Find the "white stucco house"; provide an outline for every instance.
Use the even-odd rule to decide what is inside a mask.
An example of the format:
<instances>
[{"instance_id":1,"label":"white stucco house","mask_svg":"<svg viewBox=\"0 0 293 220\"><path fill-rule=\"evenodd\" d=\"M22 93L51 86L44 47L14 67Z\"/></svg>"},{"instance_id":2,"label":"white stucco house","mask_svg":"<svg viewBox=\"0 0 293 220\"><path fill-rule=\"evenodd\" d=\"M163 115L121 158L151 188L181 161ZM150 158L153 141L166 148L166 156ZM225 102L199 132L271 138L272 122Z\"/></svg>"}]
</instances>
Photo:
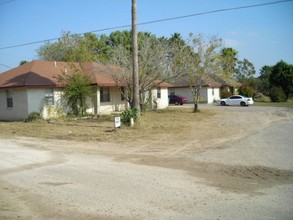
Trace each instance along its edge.
<instances>
[{"instance_id":1,"label":"white stucco house","mask_svg":"<svg viewBox=\"0 0 293 220\"><path fill-rule=\"evenodd\" d=\"M199 95L199 101L205 103L212 103L220 99L220 92L221 84L217 82L210 77L206 76L202 81L202 83ZM187 78L181 78L177 80L176 80L170 88L169 86L169 94L173 94L182 96L186 97L189 103L193 103L193 96L190 88L189 83Z\"/></svg>"},{"instance_id":2,"label":"white stucco house","mask_svg":"<svg viewBox=\"0 0 293 220\"><path fill-rule=\"evenodd\" d=\"M168 107L169 105L168 92L168 88L172 85L164 82L157 82L156 86L152 89L151 94L151 108L154 109L163 109Z\"/></svg>"},{"instance_id":3,"label":"white stucco house","mask_svg":"<svg viewBox=\"0 0 293 220\"><path fill-rule=\"evenodd\" d=\"M92 80L92 85L95 88L92 97L87 100L89 108L87 110L88 113L93 115L102 114L108 114L117 111L121 111L125 109L129 106L122 93L124 85L117 83L111 76L111 71L116 67L90 62L86 62L81 64L51 61L47 61L35 60L0 74L0 120L8 121L23 120L27 118L30 113L35 112L41 113L45 118L57 116L67 111L62 96L62 91L65 85L61 84L57 78L60 74L64 73L68 74L77 69L90 76ZM160 109L168 107L168 85L160 82L152 91L152 102L155 108Z\"/></svg>"}]
</instances>

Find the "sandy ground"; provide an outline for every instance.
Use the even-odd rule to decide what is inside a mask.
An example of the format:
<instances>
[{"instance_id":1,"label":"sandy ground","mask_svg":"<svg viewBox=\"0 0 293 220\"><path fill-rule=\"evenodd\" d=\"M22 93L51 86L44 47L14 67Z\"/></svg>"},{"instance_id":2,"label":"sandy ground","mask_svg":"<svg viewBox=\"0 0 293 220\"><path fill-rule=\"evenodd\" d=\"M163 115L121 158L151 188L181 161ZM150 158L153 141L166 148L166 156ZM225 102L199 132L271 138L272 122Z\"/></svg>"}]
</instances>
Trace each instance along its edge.
<instances>
[{"instance_id":1,"label":"sandy ground","mask_svg":"<svg viewBox=\"0 0 293 220\"><path fill-rule=\"evenodd\" d=\"M131 143L94 142L88 143L20 137L13 139L0 137L0 219L142 219L293 219L293 110L285 108L255 107L250 108L210 106L206 105L201 108L211 108L217 111L225 111L224 114L216 115L206 121L200 121L202 130L191 129L190 134L184 138L167 135L147 141L138 140Z\"/></svg>"}]
</instances>

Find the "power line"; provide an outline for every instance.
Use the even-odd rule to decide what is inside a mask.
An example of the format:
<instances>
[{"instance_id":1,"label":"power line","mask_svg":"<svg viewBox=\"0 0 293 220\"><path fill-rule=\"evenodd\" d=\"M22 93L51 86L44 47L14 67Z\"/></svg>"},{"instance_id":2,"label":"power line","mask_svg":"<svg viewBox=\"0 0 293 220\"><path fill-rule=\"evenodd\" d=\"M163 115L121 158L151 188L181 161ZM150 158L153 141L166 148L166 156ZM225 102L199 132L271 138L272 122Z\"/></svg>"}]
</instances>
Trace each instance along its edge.
<instances>
[{"instance_id":1,"label":"power line","mask_svg":"<svg viewBox=\"0 0 293 220\"><path fill-rule=\"evenodd\" d=\"M11 2L15 1L17 0L11 0L4 2L0 3L0 6Z\"/></svg>"},{"instance_id":2,"label":"power line","mask_svg":"<svg viewBox=\"0 0 293 220\"><path fill-rule=\"evenodd\" d=\"M0 65L9 69L11 69L13 68L4 64L1 64L0 62Z\"/></svg>"},{"instance_id":3,"label":"power line","mask_svg":"<svg viewBox=\"0 0 293 220\"><path fill-rule=\"evenodd\" d=\"M252 5L244 6L229 8L215 10L204 12L198 13L182 16L181 16L170 18L163 19L152 21L140 23L139 25L143 25L155 23L168 21L172 20L176 20L190 17L199 16L203 15L216 13L228 11L238 10L250 8L260 7L270 5L283 3L288 2L292 2L293 0L281 0L283 1L279 1L266 3Z\"/></svg>"},{"instance_id":4,"label":"power line","mask_svg":"<svg viewBox=\"0 0 293 220\"><path fill-rule=\"evenodd\" d=\"M252 8L259 7L277 4L289 2L292 2L293 0L280 0L282 1L277 1L273 2L258 4L228 8L220 9L203 12L187 15L169 18L161 19L150 21L138 23L137 25L144 25L156 23L182 19L192 17L222 12ZM0 50L13 48L25 46L42 43L45 42L58 40L61 37L55 37L57 38L53 38L31 42L15 45L3 47L0 48ZM131 25L124 25L120 26L112 27L101 29L95 30L87 32L76 34L78 35L82 35L86 33L94 33L111 30L124 28L131 27ZM6 3L11 2L9 1L8 1L4 3ZM15 1L16 0L11 0L11 1Z\"/></svg>"}]
</instances>

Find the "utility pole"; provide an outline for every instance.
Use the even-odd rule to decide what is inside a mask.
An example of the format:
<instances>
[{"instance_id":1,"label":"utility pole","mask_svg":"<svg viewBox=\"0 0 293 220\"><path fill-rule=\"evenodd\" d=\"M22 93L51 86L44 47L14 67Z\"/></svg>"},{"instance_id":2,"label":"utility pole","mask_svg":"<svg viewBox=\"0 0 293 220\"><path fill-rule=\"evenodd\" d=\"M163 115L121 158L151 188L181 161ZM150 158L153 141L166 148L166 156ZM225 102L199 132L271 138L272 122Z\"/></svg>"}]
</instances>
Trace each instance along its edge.
<instances>
[{"instance_id":1,"label":"utility pole","mask_svg":"<svg viewBox=\"0 0 293 220\"><path fill-rule=\"evenodd\" d=\"M140 113L139 92L139 88L138 69L138 55L137 36L137 7L136 0L132 0L132 53L133 73L133 107L137 109L138 111L138 119L140 115Z\"/></svg>"}]
</instances>

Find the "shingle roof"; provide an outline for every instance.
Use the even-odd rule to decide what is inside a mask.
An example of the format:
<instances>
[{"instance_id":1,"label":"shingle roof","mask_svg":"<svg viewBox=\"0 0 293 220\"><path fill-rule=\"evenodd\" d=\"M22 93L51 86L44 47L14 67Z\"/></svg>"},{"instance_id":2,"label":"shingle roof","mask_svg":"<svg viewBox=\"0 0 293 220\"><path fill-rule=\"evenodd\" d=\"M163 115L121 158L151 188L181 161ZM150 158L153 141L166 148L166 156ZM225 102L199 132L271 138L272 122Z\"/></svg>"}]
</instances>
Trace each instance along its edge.
<instances>
[{"instance_id":1,"label":"shingle roof","mask_svg":"<svg viewBox=\"0 0 293 220\"><path fill-rule=\"evenodd\" d=\"M112 87L117 86L125 86L116 82L112 76L112 74L119 74L119 67L109 65L105 65L93 62L85 62L81 64L77 63L71 63L55 61L50 61L36 60L31 62L24 64L18 67L2 73L0 73L0 89L4 89L20 87L35 87L39 88L48 87L64 87L64 85L58 80L58 76L63 73L71 73L76 70L80 70L91 77L92 85ZM177 86L164 82L158 81L157 87L167 88ZM212 82L210 78L208 83L205 84L205 85L218 87L218 86L214 81Z\"/></svg>"},{"instance_id":2,"label":"shingle roof","mask_svg":"<svg viewBox=\"0 0 293 220\"><path fill-rule=\"evenodd\" d=\"M172 84L170 84L166 82L162 82L158 83L156 87L167 88L172 87Z\"/></svg>"},{"instance_id":3,"label":"shingle roof","mask_svg":"<svg viewBox=\"0 0 293 220\"><path fill-rule=\"evenodd\" d=\"M0 74L0 89L6 88L25 87L63 87L64 85L58 81L58 76L63 73L69 73L75 70L83 70L84 73L90 75L92 80L92 85L105 86L118 86L118 85L111 76L111 72L119 70L118 68L112 66L104 65L92 62L86 62L81 64L75 63L48 61L35 60Z\"/></svg>"},{"instance_id":4,"label":"shingle roof","mask_svg":"<svg viewBox=\"0 0 293 220\"><path fill-rule=\"evenodd\" d=\"M24 64L18 67L5 72L0 75L0 88L22 87L26 86L30 87L49 86L58 86L59 84L56 77L60 74L65 70L67 66L63 63L58 62L58 67L54 67L54 62L42 61L32 61L32 62Z\"/></svg>"},{"instance_id":5,"label":"shingle roof","mask_svg":"<svg viewBox=\"0 0 293 220\"><path fill-rule=\"evenodd\" d=\"M230 86L238 88L241 87L242 84L233 80L233 79L221 77L217 75L214 75L210 77L214 78L213 79L221 84L221 86Z\"/></svg>"},{"instance_id":6,"label":"shingle roof","mask_svg":"<svg viewBox=\"0 0 293 220\"><path fill-rule=\"evenodd\" d=\"M111 75L112 74L119 74L119 68L115 66L99 64L100 63L90 62L85 62L81 64L84 73L85 73L91 76L92 80L92 83L98 86L124 86L121 84L117 83Z\"/></svg>"}]
</instances>

